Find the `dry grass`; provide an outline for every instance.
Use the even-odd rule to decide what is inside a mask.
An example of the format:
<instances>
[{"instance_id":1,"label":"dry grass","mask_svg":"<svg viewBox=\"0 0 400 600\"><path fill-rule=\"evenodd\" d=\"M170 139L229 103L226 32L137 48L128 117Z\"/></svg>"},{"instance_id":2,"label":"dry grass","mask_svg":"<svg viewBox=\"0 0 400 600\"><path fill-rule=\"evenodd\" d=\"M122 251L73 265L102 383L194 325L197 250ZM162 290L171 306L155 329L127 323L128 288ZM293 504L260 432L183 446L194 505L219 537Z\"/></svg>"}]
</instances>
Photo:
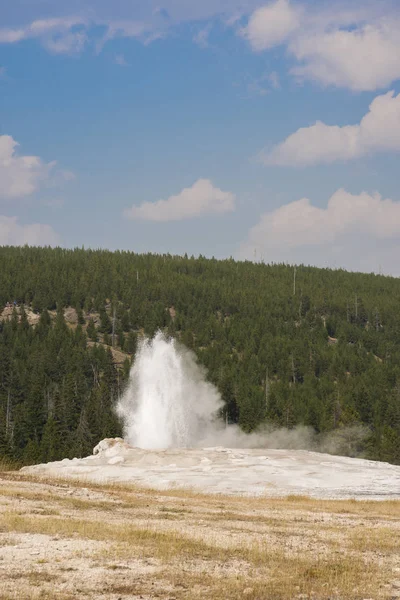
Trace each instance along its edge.
<instances>
[{"instance_id":1,"label":"dry grass","mask_svg":"<svg viewBox=\"0 0 400 600\"><path fill-rule=\"evenodd\" d=\"M375 552L388 554L391 553L396 553L400 556L400 536L391 528L386 527L370 528L366 527L355 531L356 532L351 535L349 540L351 548L361 553L368 552Z\"/></svg>"},{"instance_id":2,"label":"dry grass","mask_svg":"<svg viewBox=\"0 0 400 600\"><path fill-rule=\"evenodd\" d=\"M33 586L37 586L44 582L53 582L58 579L57 575L41 570L35 570L34 569L27 571L23 571L12 573L10 573L8 577L12 580L16 580L25 579L29 580L29 584Z\"/></svg>"},{"instance_id":3,"label":"dry grass","mask_svg":"<svg viewBox=\"0 0 400 600\"><path fill-rule=\"evenodd\" d=\"M296 496L285 498L251 498L204 495L188 490L151 491L124 485L102 485L44 480L13 473L0 474L0 557L7 561L11 547L23 557L25 568L0 572L0 600L17 598L11 594L17 580L21 599L66 598L99 598L99 588L104 598L174 598L178 600L213 599L280 600L294 598L360 600L364 598L400 598L400 502L324 501ZM24 544L31 548L24 553Z\"/></svg>"},{"instance_id":4,"label":"dry grass","mask_svg":"<svg viewBox=\"0 0 400 600\"><path fill-rule=\"evenodd\" d=\"M1 473L14 472L22 466L22 465L10 459L5 458L3 457L0 461L0 471Z\"/></svg>"}]
</instances>

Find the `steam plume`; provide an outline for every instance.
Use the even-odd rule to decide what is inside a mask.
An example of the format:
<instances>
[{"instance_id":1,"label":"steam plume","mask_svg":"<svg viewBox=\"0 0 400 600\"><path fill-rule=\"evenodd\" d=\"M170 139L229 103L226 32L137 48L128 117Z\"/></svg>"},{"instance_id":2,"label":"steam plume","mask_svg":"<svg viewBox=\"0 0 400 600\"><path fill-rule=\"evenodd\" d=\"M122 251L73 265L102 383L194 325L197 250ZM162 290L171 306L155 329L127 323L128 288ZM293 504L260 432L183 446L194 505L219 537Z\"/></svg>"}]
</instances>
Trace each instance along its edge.
<instances>
[{"instance_id":1,"label":"steam plume","mask_svg":"<svg viewBox=\"0 0 400 600\"><path fill-rule=\"evenodd\" d=\"M216 387L207 381L204 369L199 365L195 354L174 340L158 332L152 340L147 338L141 341L130 375L129 384L117 407L117 411L124 423L124 437L129 444L139 448L152 450L172 448L209 447L222 446L230 448L268 448L272 449L309 450L354 456L360 456L362 441L369 431L361 425L318 436L311 427L299 426L291 430L273 428L266 425L256 432L247 435L236 425L226 426L217 416L224 403Z\"/></svg>"},{"instance_id":2,"label":"steam plume","mask_svg":"<svg viewBox=\"0 0 400 600\"><path fill-rule=\"evenodd\" d=\"M117 412L123 418L125 438L131 445L145 449L157 449L175 447L189 447L198 446L213 426L215 416L222 404L222 400L218 391L212 384L206 381L203 369L197 364L195 355L172 339L168 339L159 331L153 340L145 339L141 342L130 376L129 386L118 404Z\"/></svg>"}]
</instances>

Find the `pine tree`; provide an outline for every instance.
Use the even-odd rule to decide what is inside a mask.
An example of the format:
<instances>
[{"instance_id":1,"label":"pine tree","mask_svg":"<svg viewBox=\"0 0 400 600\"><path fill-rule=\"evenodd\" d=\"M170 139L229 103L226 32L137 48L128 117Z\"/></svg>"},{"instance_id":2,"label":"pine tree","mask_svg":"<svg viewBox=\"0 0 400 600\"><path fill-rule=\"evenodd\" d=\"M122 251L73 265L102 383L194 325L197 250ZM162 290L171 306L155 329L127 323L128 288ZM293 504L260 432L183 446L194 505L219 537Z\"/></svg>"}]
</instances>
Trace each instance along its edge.
<instances>
[{"instance_id":1,"label":"pine tree","mask_svg":"<svg viewBox=\"0 0 400 600\"><path fill-rule=\"evenodd\" d=\"M93 437L89 427L85 409L82 410L77 428L72 437L72 450L71 454L75 457L80 458L88 456L92 454L93 444Z\"/></svg>"},{"instance_id":2,"label":"pine tree","mask_svg":"<svg viewBox=\"0 0 400 600\"><path fill-rule=\"evenodd\" d=\"M112 330L112 324L111 320L106 311L104 307L100 310L100 321L99 332L103 333L104 334L111 334Z\"/></svg>"},{"instance_id":3,"label":"pine tree","mask_svg":"<svg viewBox=\"0 0 400 600\"><path fill-rule=\"evenodd\" d=\"M97 342L98 340L98 336L97 332L93 319L90 319L88 323L87 330L87 334L90 340Z\"/></svg>"},{"instance_id":4,"label":"pine tree","mask_svg":"<svg viewBox=\"0 0 400 600\"><path fill-rule=\"evenodd\" d=\"M40 444L41 462L52 462L63 458L61 450L62 446L60 438L58 425L54 418L51 416L47 421L44 427Z\"/></svg>"},{"instance_id":5,"label":"pine tree","mask_svg":"<svg viewBox=\"0 0 400 600\"><path fill-rule=\"evenodd\" d=\"M130 354L135 354L137 347L137 335L132 331L130 331L126 340L125 345L125 351Z\"/></svg>"}]
</instances>

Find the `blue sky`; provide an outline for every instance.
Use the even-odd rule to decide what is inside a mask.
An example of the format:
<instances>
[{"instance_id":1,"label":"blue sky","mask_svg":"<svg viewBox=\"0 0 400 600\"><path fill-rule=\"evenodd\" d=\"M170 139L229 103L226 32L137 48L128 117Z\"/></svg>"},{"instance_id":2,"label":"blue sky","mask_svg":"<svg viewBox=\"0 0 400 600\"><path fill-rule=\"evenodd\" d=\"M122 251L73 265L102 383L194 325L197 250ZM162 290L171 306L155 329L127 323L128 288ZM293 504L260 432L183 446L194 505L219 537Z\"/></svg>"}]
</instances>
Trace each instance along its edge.
<instances>
[{"instance_id":1,"label":"blue sky","mask_svg":"<svg viewBox=\"0 0 400 600\"><path fill-rule=\"evenodd\" d=\"M253 0L165 0L158 2L87 0L64 2L57 0L0 0L0 244L44 244L162 252L310 264L400 275L400 191L398 183L400 140L400 5L391 1L343 3L339 1Z\"/></svg>"}]
</instances>

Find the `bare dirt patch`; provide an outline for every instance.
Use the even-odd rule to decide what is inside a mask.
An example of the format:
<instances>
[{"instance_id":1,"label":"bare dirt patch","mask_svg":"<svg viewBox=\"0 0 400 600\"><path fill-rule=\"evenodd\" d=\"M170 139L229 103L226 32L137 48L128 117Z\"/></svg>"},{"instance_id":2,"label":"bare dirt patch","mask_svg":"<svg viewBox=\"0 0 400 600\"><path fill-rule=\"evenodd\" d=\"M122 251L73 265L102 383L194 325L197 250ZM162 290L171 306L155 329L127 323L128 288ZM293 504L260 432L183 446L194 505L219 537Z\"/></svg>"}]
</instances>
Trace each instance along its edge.
<instances>
[{"instance_id":1,"label":"bare dirt patch","mask_svg":"<svg viewBox=\"0 0 400 600\"><path fill-rule=\"evenodd\" d=\"M13 318L14 306L9 305L1 309L0 307L0 321L9 321ZM37 325L40 319L40 315L32 311L29 307L25 307L25 311L27 318L29 324L33 326ZM16 305L15 309L18 317L18 321L22 320L21 319L21 314L22 308Z\"/></svg>"}]
</instances>

